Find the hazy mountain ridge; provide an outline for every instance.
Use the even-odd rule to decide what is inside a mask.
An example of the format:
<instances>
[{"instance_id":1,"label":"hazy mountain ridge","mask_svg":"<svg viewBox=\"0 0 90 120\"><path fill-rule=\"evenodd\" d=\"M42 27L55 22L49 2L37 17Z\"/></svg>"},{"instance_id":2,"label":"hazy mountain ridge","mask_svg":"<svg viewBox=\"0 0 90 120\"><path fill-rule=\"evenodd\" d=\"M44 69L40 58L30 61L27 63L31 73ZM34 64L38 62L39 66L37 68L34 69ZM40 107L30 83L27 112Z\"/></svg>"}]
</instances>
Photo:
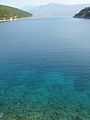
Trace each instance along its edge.
<instances>
[{"instance_id":1,"label":"hazy mountain ridge","mask_svg":"<svg viewBox=\"0 0 90 120\"><path fill-rule=\"evenodd\" d=\"M34 16L41 17L49 17L54 16L52 17L56 16L54 17L59 16L57 17L64 16L72 16L76 13L80 11L82 9L86 7L90 6L90 4L84 4L70 5L60 4L52 3L48 3L50 4L43 5L36 7L32 8L34 7L30 8L29 7L28 5L28 9L26 9L29 13L30 10ZM25 8L23 9L25 10Z\"/></svg>"}]
</instances>

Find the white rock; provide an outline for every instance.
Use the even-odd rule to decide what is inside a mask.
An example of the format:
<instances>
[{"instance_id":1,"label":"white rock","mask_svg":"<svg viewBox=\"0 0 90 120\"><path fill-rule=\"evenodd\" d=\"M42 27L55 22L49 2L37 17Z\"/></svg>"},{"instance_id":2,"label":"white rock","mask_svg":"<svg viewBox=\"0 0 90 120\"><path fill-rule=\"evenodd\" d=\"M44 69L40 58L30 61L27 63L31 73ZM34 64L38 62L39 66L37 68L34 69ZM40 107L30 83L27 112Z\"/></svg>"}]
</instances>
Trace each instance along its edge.
<instances>
[{"instance_id":1,"label":"white rock","mask_svg":"<svg viewBox=\"0 0 90 120\"><path fill-rule=\"evenodd\" d=\"M3 117L4 113L2 111L0 114L0 119Z\"/></svg>"}]
</instances>

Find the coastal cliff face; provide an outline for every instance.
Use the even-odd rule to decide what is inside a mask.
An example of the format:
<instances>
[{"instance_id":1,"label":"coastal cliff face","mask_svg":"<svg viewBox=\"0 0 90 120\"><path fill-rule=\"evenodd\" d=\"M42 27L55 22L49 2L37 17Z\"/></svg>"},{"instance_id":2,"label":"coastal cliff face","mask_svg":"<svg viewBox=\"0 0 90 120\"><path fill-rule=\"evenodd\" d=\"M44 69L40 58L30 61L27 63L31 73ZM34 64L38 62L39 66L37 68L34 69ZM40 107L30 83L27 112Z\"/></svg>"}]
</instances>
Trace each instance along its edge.
<instances>
[{"instance_id":1,"label":"coastal cliff face","mask_svg":"<svg viewBox=\"0 0 90 120\"><path fill-rule=\"evenodd\" d=\"M88 7L84 9L79 12L80 13L75 14L75 16L73 17L78 18L83 18L90 19L90 7Z\"/></svg>"},{"instance_id":2,"label":"coastal cliff face","mask_svg":"<svg viewBox=\"0 0 90 120\"><path fill-rule=\"evenodd\" d=\"M27 17L31 17L34 16L30 13L19 9L7 6L3 5L0 5L0 20L14 19L19 18Z\"/></svg>"}]
</instances>

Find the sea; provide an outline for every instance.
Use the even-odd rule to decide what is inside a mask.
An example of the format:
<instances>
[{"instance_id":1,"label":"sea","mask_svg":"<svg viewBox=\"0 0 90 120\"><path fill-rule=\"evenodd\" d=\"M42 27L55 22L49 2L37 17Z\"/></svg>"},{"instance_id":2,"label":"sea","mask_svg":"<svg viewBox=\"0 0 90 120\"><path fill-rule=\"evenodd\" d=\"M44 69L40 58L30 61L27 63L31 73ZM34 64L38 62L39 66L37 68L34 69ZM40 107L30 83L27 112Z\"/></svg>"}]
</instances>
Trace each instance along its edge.
<instances>
[{"instance_id":1,"label":"sea","mask_svg":"<svg viewBox=\"0 0 90 120\"><path fill-rule=\"evenodd\" d=\"M33 19L25 19L7 22L0 23L0 120L90 120L90 19L66 18L35 18Z\"/></svg>"}]
</instances>

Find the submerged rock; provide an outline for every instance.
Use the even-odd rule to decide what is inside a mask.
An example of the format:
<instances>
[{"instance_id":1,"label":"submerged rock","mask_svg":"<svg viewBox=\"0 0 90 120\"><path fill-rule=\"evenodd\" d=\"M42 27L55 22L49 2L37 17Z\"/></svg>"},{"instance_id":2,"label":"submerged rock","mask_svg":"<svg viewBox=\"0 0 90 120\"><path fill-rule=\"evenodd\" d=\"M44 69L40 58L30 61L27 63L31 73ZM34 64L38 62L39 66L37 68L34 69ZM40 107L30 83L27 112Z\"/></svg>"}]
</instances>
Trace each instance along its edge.
<instances>
[{"instance_id":1,"label":"submerged rock","mask_svg":"<svg viewBox=\"0 0 90 120\"><path fill-rule=\"evenodd\" d=\"M0 120L4 115L4 113L2 112L0 112Z\"/></svg>"}]
</instances>

